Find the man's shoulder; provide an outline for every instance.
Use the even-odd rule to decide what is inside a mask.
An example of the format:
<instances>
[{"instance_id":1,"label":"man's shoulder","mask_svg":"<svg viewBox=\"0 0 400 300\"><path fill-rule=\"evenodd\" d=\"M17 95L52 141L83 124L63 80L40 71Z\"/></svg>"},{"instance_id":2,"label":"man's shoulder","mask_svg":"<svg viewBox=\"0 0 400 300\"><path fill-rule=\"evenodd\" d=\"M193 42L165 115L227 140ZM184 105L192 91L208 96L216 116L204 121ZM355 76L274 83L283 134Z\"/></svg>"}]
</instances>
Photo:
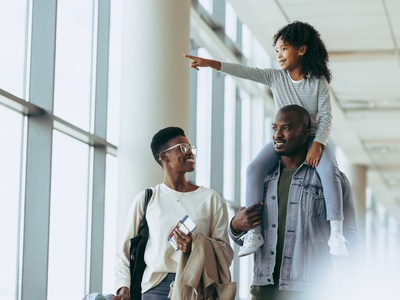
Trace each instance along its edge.
<instances>
[{"instance_id":1,"label":"man's shoulder","mask_svg":"<svg viewBox=\"0 0 400 300\"><path fill-rule=\"evenodd\" d=\"M298 169L300 170L302 169L310 175L313 175L318 176L318 180L320 181L320 177L319 177L317 169L310 166L306 163L302 163L304 164ZM344 173L338 169L338 176L339 176L342 187L349 187L350 189L350 182L348 178L345 173ZM315 176L311 176L309 177L313 177Z\"/></svg>"}]
</instances>

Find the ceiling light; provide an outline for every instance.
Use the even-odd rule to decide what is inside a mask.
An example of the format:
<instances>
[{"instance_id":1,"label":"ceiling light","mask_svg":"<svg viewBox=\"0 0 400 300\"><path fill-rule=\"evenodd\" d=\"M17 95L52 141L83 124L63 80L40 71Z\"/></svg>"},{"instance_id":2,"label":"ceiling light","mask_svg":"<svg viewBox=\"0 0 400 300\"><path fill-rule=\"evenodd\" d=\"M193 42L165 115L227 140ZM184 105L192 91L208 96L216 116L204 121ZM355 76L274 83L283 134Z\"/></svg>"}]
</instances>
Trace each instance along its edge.
<instances>
[{"instance_id":1,"label":"ceiling light","mask_svg":"<svg viewBox=\"0 0 400 300\"><path fill-rule=\"evenodd\" d=\"M343 109L348 109L346 110L353 109L368 109L375 108L376 106L374 101L368 100L343 100L345 101L340 101L340 104Z\"/></svg>"},{"instance_id":2,"label":"ceiling light","mask_svg":"<svg viewBox=\"0 0 400 300\"><path fill-rule=\"evenodd\" d=\"M387 179L387 183L390 185L394 186L395 185L400 185L400 178L389 178L391 179Z\"/></svg>"},{"instance_id":3,"label":"ceiling light","mask_svg":"<svg viewBox=\"0 0 400 300\"><path fill-rule=\"evenodd\" d=\"M375 154L386 154L392 152L392 147L385 145L371 145L368 147L370 151L371 152Z\"/></svg>"}]
</instances>

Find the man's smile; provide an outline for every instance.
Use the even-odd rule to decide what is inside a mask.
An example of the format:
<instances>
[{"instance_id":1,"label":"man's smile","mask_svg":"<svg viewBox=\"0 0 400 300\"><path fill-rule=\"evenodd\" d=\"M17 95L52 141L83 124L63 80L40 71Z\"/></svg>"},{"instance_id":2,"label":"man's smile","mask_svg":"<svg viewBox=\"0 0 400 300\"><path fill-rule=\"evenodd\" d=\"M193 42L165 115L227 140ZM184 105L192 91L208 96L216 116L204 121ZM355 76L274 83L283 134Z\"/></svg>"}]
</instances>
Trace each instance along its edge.
<instances>
[{"instance_id":1,"label":"man's smile","mask_svg":"<svg viewBox=\"0 0 400 300\"><path fill-rule=\"evenodd\" d=\"M277 148L281 147L285 145L285 141L283 140L278 139L274 139L274 144Z\"/></svg>"}]
</instances>

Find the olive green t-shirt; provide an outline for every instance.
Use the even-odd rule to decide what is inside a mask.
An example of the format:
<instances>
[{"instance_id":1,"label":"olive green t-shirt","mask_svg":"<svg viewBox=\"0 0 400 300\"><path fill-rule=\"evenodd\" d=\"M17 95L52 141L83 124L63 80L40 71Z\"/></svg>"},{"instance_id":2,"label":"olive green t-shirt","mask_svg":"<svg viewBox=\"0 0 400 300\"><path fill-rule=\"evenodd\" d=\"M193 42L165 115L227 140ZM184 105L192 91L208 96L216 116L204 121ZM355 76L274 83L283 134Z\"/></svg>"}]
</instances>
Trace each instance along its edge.
<instances>
[{"instance_id":1,"label":"olive green t-shirt","mask_svg":"<svg viewBox=\"0 0 400 300\"><path fill-rule=\"evenodd\" d=\"M297 168L282 168L281 166L280 177L278 183L278 238L276 252L276 261L274 270L273 275L274 281L274 285L260 286L252 286L251 289L252 299L270 299L276 296L276 293L279 292L278 286L279 286L280 269L282 260L283 247L285 234L285 230L287 211L287 206L289 191L293 174L296 172ZM261 297L257 297L257 294L261 294Z\"/></svg>"},{"instance_id":2,"label":"olive green t-shirt","mask_svg":"<svg viewBox=\"0 0 400 300\"><path fill-rule=\"evenodd\" d=\"M281 168L279 181L278 182L278 237L276 253L276 262L273 274L275 285L279 285L280 270L282 259L285 234L288 200L289 191L292 179L293 174L296 172L297 168Z\"/></svg>"}]
</instances>

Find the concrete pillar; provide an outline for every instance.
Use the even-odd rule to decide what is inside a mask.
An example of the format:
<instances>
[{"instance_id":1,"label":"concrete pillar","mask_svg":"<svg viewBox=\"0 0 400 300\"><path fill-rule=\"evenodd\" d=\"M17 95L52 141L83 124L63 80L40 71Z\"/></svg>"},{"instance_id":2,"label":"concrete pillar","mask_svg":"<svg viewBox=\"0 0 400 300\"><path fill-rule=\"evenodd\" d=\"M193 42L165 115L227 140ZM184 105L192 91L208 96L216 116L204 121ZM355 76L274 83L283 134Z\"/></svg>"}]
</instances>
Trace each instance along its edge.
<instances>
[{"instance_id":1,"label":"concrete pillar","mask_svg":"<svg viewBox=\"0 0 400 300\"><path fill-rule=\"evenodd\" d=\"M191 2L187 0L174 1L154 0L124 0L124 9L122 43L122 61L120 135L118 153L119 180L118 193L118 241L126 219L128 209L136 194L147 187L155 185L163 181L163 172L152 156L150 148L151 138L158 130L167 126L180 126L188 133L189 85L189 62L181 56L189 52L190 32L190 8Z\"/></svg>"}]
</instances>

